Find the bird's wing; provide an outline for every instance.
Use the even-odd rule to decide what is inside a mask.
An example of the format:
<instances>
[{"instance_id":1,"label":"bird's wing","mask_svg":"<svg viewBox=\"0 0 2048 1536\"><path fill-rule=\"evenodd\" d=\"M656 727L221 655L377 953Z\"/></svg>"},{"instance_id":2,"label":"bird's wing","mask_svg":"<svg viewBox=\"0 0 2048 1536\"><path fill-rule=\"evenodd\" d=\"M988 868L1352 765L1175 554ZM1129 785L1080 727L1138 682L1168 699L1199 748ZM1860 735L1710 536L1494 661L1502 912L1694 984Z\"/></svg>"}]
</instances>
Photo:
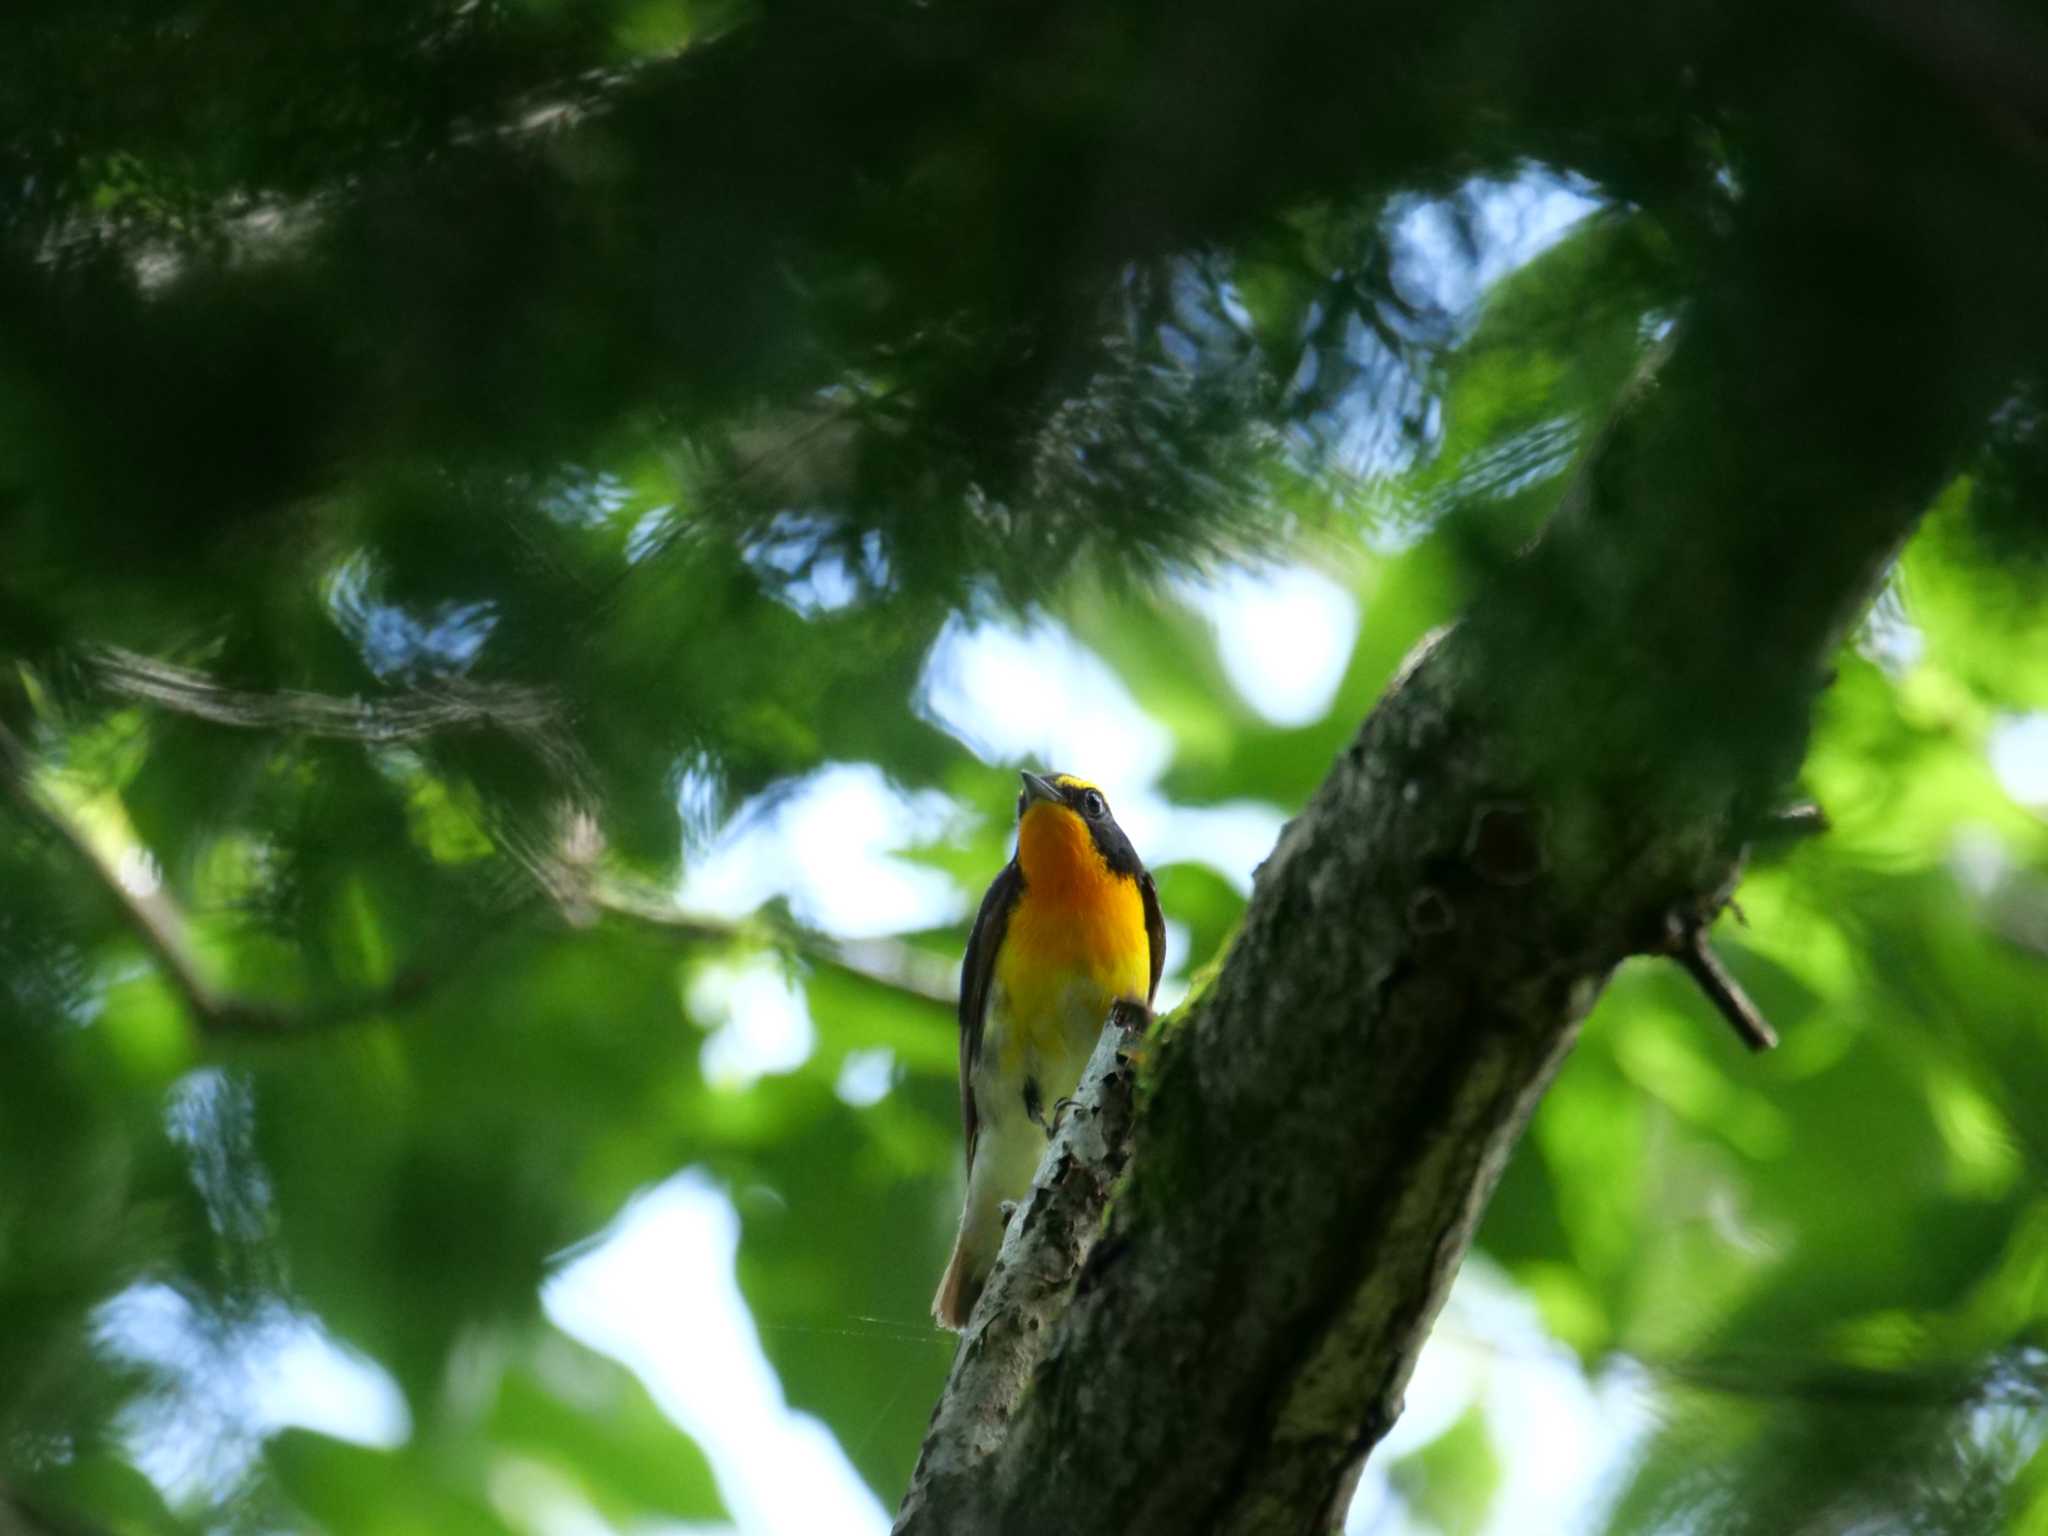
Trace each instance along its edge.
<instances>
[{"instance_id":1,"label":"bird's wing","mask_svg":"<svg viewBox=\"0 0 2048 1536\"><path fill-rule=\"evenodd\" d=\"M1148 1007L1152 1004L1163 969L1166 947L1164 920L1154 880L1149 871L1143 871L1138 878L1144 911L1149 948L1150 978L1146 1000Z\"/></svg>"},{"instance_id":2,"label":"bird's wing","mask_svg":"<svg viewBox=\"0 0 2048 1536\"><path fill-rule=\"evenodd\" d=\"M993 982L996 959L1012 911L1023 888L1022 876L1015 861L1005 865L986 892L970 933L963 962L958 1010L960 1030L959 1075L966 1164L971 1175L978 1124L978 1118L970 1078L982 1044L985 1017Z\"/></svg>"}]
</instances>

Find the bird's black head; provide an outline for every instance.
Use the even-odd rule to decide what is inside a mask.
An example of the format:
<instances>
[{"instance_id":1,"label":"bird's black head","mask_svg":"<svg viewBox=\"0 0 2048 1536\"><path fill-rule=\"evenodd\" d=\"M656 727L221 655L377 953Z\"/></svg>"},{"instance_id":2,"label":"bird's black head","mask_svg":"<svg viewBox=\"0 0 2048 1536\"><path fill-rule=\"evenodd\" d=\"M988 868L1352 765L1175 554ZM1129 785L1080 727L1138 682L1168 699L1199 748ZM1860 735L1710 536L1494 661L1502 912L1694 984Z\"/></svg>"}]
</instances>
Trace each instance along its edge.
<instances>
[{"instance_id":1,"label":"bird's black head","mask_svg":"<svg viewBox=\"0 0 2048 1536\"><path fill-rule=\"evenodd\" d=\"M1086 829L1094 847L1110 870L1118 874L1135 877L1144 867L1129 839L1115 821L1103 792L1095 784L1068 773L1039 775L1024 770L1018 802L1019 825L1035 806L1056 807L1061 814L1071 813Z\"/></svg>"}]
</instances>

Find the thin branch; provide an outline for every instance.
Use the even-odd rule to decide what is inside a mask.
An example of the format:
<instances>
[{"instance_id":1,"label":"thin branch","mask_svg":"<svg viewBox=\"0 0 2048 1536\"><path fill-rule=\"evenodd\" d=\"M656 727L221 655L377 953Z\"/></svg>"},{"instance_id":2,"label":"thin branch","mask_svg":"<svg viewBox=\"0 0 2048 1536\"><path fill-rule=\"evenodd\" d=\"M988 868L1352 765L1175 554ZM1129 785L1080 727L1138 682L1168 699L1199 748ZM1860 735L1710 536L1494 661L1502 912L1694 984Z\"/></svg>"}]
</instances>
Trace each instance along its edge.
<instances>
[{"instance_id":1,"label":"thin branch","mask_svg":"<svg viewBox=\"0 0 2048 1536\"><path fill-rule=\"evenodd\" d=\"M560 726L560 703L547 691L508 684L485 684L455 677L372 700L297 690L254 691L224 686L204 673L117 647L100 647L89 655L88 674L108 692L173 713L227 727L384 746L413 742L456 731L498 730L523 743L567 785L584 785L592 778L580 747Z\"/></svg>"},{"instance_id":2,"label":"thin branch","mask_svg":"<svg viewBox=\"0 0 2048 1536\"><path fill-rule=\"evenodd\" d=\"M839 940L798 925L758 916L735 921L687 911L657 893L616 882L597 880L562 900L566 908L581 906L642 924L692 942L745 943L788 951L808 961L922 1001L951 1008L957 1000L955 963L895 939Z\"/></svg>"},{"instance_id":3,"label":"thin branch","mask_svg":"<svg viewBox=\"0 0 2048 1536\"><path fill-rule=\"evenodd\" d=\"M96 841L74 815L37 783L34 759L24 743L6 725L0 723L0 766L14 800L96 875L195 1016L206 1022L231 1011L231 1004L201 973L182 914L160 886L149 887L122 875L119 857Z\"/></svg>"},{"instance_id":4,"label":"thin branch","mask_svg":"<svg viewBox=\"0 0 2048 1536\"><path fill-rule=\"evenodd\" d=\"M242 996L211 981L198 955L188 916L159 881L140 882L123 868L129 854L144 854L139 845L111 848L91 833L68 807L38 784L34 756L16 734L0 723L0 777L11 797L93 874L156 961L198 1027L210 1036L282 1037L342 1026L417 1003L446 975L427 963L409 966L384 987L325 1003L288 1005ZM594 862L602 849L590 817L570 814L554 844L546 848L507 824L493 829L498 843L572 925L585 925L604 912L698 943L746 943L793 952L806 960L919 1000L951 1007L956 997L952 962L896 940L841 941L792 924L757 918L737 922L688 912L655 889L605 875ZM325 734L380 740L355 729L337 707L347 702L292 695L235 695L175 669L165 669L175 697L201 717L254 728L294 729L293 720L333 726ZM432 730L463 717L416 707L399 718L403 729ZM394 725L387 715L375 729Z\"/></svg>"},{"instance_id":5,"label":"thin branch","mask_svg":"<svg viewBox=\"0 0 2048 1536\"><path fill-rule=\"evenodd\" d=\"M381 744L404 742L452 729L495 728L521 733L553 727L560 710L544 692L528 688L450 680L376 701L297 690L254 691L227 687L199 671L108 646L92 652L91 674L113 693L184 715L231 727Z\"/></svg>"},{"instance_id":6,"label":"thin branch","mask_svg":"<svg viewBox=\"0 0 2048 1536\"><path fill-rule=\"evenodd\" d=\"M956 962L893 939L840 940L764 912L735 920L680 908L666 889L603 869L604 838L594 816L573 806L566 808L551 838L537 837L513 822L493 825L492 837L572 926L587 926L606 914L690 943L737 944L789 952L807 961L924 1002L951 1008L957 1000Z\"/></svg>"},{"instance_id":7,"label":"thin branch","mask_svg":"<svg viewBox=\"0 0 2048 1536\"><path fill-rule=\"evenodd\" d=\"M432 974L422 967L408 970L383 989L321 1007L295 1008L241 996L210 981L198 957L186 914L158 879L144 882L122 867L126 855L146 853L137 843L115 850L93 836L70 809L38 784L34 757L13 730L0 723L0 774L12 799L91 872L155 960L198 1026L210 1035L278 1036L345 1023L414 1002L431 986Z\"/></svg>"}]
</instances>

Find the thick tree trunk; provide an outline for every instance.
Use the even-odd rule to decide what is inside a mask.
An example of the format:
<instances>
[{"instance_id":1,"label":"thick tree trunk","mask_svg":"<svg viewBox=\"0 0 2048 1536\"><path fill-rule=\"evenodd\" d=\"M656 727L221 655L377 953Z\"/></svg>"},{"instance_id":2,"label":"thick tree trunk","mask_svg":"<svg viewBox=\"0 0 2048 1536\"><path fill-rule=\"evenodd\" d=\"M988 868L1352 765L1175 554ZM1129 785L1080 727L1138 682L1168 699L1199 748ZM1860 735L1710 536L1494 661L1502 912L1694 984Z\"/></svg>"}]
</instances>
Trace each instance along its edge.
<instances>
[{"instance_id":1,"label":"thick tree trunk","mask_svg":"<svg viewBox=\"0 0 2048 1536\"><path fill-rule=\"evenodd\" d=\"M1399 1414L1405 1381L1506 1157L1608 975L1625 956L1671 950L1723 906L1758 818L1790 781L1829 656L2004 386L2002 350L1982 332L1959 337L1948 257L1874 222L1769 258L1700 303L1661 369L1622 406L1538 546L1498 577L1463 624L1420 648L1260 871L1244 925L1215 984L1146 1067L1124 1183L1057 1325L1009 1331L1003 1402L977 1401L971 1444L956 1399L943 1400L899 1532L1267 1535L1327 1529L1340 1515L1358 1463Z\"/></svg>"}]
</instances>

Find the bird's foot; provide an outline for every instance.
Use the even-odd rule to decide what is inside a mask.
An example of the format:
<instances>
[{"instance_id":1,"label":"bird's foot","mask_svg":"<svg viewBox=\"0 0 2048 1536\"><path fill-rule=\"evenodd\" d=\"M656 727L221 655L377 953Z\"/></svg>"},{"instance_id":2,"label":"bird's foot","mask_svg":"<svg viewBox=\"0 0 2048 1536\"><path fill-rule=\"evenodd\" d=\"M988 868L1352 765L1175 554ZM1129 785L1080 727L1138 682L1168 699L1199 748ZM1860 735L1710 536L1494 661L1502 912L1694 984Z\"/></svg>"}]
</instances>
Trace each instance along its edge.
<instances>
[{"instance_id":1,"label":"bird's foot","mask_svg":"<svg viewBox=\"0 0 2048 1536\"><path fill-rule=\"evenodd\" d=\"M1054 1117L1049 1121L1044 1114L1040 1088L1036 1077L1026 1079L1022 1095L1025 1113L1028 1120L1040 1127L1049 1142L1054 1135L1058 1121L1058 1104L1054 1108Z\"/></svg>"}]
</instances>

